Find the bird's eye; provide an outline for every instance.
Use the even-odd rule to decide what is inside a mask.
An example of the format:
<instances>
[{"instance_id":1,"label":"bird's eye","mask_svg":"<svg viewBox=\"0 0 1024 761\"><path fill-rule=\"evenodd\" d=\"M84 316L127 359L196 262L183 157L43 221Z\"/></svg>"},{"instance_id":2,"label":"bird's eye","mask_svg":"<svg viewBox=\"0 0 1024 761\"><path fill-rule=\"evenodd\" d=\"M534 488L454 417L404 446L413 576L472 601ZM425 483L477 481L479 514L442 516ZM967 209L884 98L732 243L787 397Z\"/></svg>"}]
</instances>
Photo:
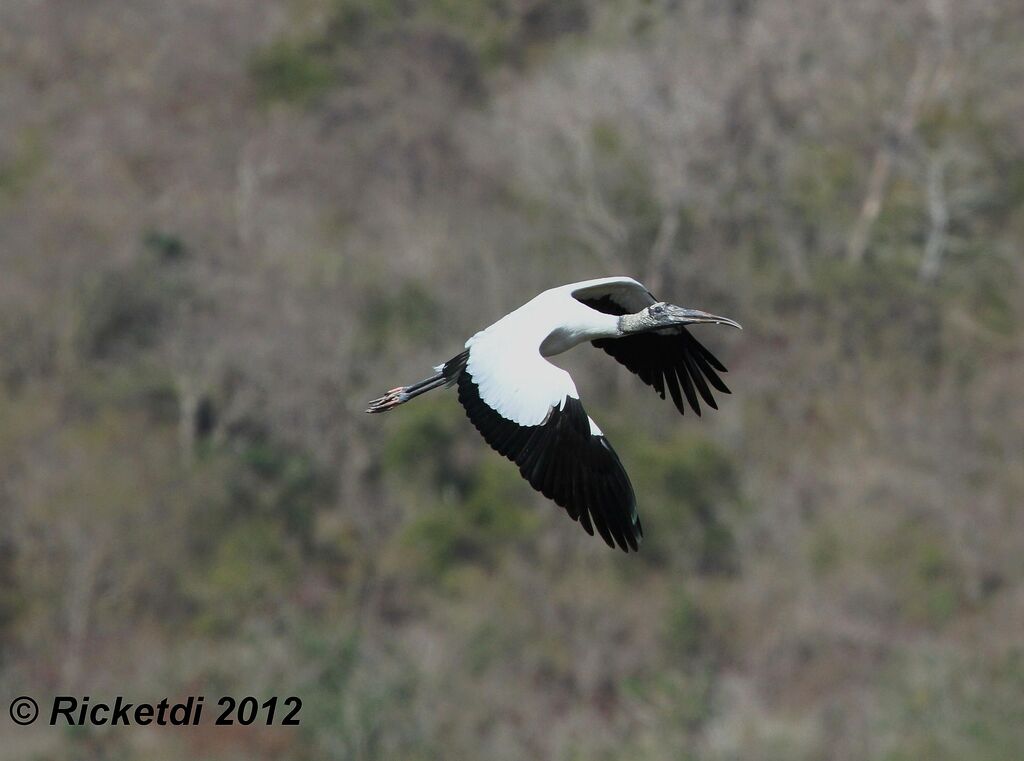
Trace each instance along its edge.
<instances>
[{"instance_id":1,"label":"bird's eye","mask_svg":"<svg viewBox=\"0 0 1024 761\"><path fill-rule=\"evenodd\" d=\"M651 307L651 313L661 315L664 311L664 307L661 305L656 305Z\"/></svg>"}]
</instances>

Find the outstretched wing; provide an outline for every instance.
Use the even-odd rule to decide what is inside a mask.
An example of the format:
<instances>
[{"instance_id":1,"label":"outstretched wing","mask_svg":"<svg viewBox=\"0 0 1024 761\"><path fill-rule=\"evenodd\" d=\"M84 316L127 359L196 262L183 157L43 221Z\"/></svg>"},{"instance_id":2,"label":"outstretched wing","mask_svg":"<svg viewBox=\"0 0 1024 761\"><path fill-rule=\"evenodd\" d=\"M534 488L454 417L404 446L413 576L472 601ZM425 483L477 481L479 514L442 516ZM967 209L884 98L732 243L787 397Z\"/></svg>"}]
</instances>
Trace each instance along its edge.
<instances>
[{"instance_id":1,"label":"outstretched wing","mask_svg":"<svg viewBox=\"0 0 1024 761\"><path fill-rule=\"evenodd\" d=\"M592 536L596 530L609 546L636 551L643 534L632 486L617 454L584 409L569 375L537 355L536 367L516 367L516 377L529 378L529 389L517 387L514 377L502 376L499 354L478 345L452 360L444 368L445 376L457 382L459 399L470 420L491 447L515 463L531 486L558 504Z\"/></svg>"},{"instance_id":2,"label":"outstretched wing","mask_svg":"<svg viewBox=\"0 0 1024 761\"><path fill-rule=\"evenodd\" d=\"M711 387L722 393L732 393L718 374L727 372L724 365L683 326L619 338L594 340L593 345L605 351L651 386L665 399L667 389L680 413L685 413L684 397L696 414L702 414L698 397L713 409L718 409ZM572 295L582 303L604 313L615 315L636 313L657 301L641 284L626 277L576 290Z\"/></svg>"}]
</instances>

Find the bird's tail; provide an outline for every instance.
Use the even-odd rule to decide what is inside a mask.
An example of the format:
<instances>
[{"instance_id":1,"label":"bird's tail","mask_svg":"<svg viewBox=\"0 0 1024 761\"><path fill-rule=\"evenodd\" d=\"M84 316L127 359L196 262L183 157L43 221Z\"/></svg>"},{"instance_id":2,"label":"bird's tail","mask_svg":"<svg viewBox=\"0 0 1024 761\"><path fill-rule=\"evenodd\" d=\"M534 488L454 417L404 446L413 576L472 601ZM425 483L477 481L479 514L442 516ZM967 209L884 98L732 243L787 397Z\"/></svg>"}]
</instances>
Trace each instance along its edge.
<instances>
[{"instance_id":1,"label":"bird's tail","mask_svg":"<svg viewBox=\"0 0 1024 761\"><path fill-rule=\"evenodd\" d=\"M437 373L412 385L394 388L382 396L369 402L366 413L379 413L388 411L422 394L439 387L453 384L464 369L468 358L468 352L464 352L442 365L437 367Z\"/></svg>"}]
</instances>

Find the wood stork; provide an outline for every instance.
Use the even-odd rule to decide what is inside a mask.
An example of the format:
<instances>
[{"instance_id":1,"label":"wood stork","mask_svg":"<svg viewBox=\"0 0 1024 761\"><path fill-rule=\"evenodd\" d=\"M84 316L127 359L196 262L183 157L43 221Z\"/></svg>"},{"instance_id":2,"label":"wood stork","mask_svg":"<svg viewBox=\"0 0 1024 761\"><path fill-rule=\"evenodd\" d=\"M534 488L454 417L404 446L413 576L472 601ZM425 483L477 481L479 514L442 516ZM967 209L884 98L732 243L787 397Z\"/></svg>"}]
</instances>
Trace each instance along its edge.
<instances>
[{"instance_id":1,"label":"wood stork","mask_svg":"<svg viewBox=\"0 0 1024 761\"><path fill-rule=\"evenodd\" d=\"M724 365L686 330L686 324L713 323L742 327L731 319L658 301L643 285L630 277L611 277L578 282L547 290L466 341L464 351L435 369L435 374L415 384L394 389L369 403L368 413L386 412L432 389L455 385L467 416L492 448L514 462L530 485L565 509L592 536L595 529L609 546L637 550L642 534L633 488L620 460L597 424L586 414L570 374L546 360L588 340L620 362L665 398L666 387L680 413L685 413L685 401L700 416L700 399L717 410L711 389L731 393L718 374L726 372Z\"/></svg>"}]
</instances>

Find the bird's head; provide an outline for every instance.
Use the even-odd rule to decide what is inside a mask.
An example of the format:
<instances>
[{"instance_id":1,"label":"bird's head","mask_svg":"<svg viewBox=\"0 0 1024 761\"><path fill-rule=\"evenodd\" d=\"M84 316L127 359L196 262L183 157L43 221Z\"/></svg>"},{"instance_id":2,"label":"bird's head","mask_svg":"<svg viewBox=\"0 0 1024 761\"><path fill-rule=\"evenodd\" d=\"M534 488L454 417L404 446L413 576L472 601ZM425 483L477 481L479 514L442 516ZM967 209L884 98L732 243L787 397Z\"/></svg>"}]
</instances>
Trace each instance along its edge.
<instances>
[{"instance_id":1,"label":"bird's head","mask_svg":"<svg viewBox=\"0 0 1024 761\"><path fill-rule=\"evenodd\" d=\"M742 329L741 325L731 319L694 309L686 308L663 302L658 302L635 314L624 316L623 325L624 332L632 333L643 332L692 324L711 323L729 325L738 329Z\"/></svg>"}]
</instances>

